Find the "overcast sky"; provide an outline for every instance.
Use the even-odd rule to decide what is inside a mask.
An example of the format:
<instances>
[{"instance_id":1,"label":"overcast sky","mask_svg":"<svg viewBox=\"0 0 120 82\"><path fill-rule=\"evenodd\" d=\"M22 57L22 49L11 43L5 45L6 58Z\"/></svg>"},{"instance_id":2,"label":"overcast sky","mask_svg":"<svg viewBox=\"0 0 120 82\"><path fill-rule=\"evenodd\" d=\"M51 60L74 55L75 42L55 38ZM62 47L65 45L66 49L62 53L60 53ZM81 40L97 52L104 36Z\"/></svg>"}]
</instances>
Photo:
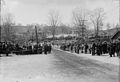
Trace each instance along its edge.
<instances>
[{"instance_id":1,"label":"overcast sky","mask_svg":"<svg viewBox=\"0 0 120 82\"><path fill-rule=\"evenodd\" d=\"M91 10L95 9L96 8L104 8L107 16L106 18L106 22L109 22L113 24L117 24L118 22L118 7L119 5L117 0L5 0L5 4L4 11L7 11L11 13L15 16L15 19L16 23L28 24L35 23L43 24L47 24L48 20L48 14L51 10L55 10L59 11L60 14L62 18L62 22L68 24L70 24L72 21L72 13L73 9L81 7L79 8L85 8Z\"/></svg>"}]
</instances>

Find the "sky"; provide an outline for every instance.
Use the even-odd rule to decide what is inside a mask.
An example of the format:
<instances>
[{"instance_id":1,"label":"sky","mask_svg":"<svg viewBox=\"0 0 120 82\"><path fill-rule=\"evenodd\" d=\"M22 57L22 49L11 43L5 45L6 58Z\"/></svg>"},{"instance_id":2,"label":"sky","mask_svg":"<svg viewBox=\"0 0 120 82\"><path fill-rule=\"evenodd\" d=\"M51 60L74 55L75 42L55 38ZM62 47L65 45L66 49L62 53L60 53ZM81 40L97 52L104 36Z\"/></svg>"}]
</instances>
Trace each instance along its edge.
<instances>
[{"instance_id":1,"label":"sky","mask_svg":"<svg viewBox=\"0 0 120 82\"><path fill-rule=\"evenodd\" d=\"M93 10L97 8L104 8L106 15L106 19L105 21L106 23L109 22L112 24L116 24L118 23L118 19L119 15L118 14L119 8L119 4L117 0L4 0L3 9L2 11L6 13L7 12L12 13L14 17L14 19L16 23L20 23L24 25L29 24L35 23L42 24L47 24L48 22L48 15L50 11L54 10L58 11L61 17L61 21L66 24L72 24L72 11L76 8L82 8L90 10Z\"/></svg>"}]
</instances>

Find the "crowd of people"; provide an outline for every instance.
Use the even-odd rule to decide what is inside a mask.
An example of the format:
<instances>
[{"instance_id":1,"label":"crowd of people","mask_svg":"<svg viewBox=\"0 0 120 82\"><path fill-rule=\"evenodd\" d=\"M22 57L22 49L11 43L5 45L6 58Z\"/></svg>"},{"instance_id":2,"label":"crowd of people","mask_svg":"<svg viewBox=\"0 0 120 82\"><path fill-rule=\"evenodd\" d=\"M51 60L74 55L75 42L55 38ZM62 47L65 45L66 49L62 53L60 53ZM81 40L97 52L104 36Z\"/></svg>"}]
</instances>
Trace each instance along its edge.
<instances>
[{"instance_id":1,"label":"crowd of people","mask_svg":"<svg viewBox=\"0 0 120 82\"><path fill-rule=\"evenodd\" d=\"M51 53L52 47L51 43L49 42L45 42L41 44L40 42L40 44L30 45L22 45L9 42L0 42L0 54L6 54L4 55L9 56L10 52L11 53L18 55L22 55L35 54L42 54L42 53L46 54Z\"/></svg>"},{"instance_id":2,"label":"crowd of people","mask_svg":"<svg viewBox=\"0 0 120 82\"><path fill-rule=\"evenodd\" d=\"M87 43L74 42L70 42L64 43L60 45L60 49L69 51L77 53L77 54L82 53L88 54L88 53L92 55L92 56L96 56L94 55L100 56L104 54L109 54L110 57L114 57L116 56L120 57L120 40L116 40L118 41L107 42L105 41L101 42L99 41L90 43L86 42ZM0 54L6 54L6 56L9 56L10 53L13 53L17 55L21 55L36 54L43 54L41 53L47 54L51 53L52 48L52 44L50 42L46 42L45 40L45 42L35 45L21 45L9 42L0 42Z\"/></svg>"},{"instance_id":3,"label":"crowd of people","mask_svg":"<svg viewBox=\"0 0 120 82\"><path fill-rule=\"evenodd\" d=\"M110 57L115 57L116 56L120 57L120 40L116 40L118 41L107 42L107 41L100 42L100 41L89 43L81 43L77 42L63 43L60 47L61 49L67 51L65 50L69 51L77 53L77 54L82 53L88 54L88 53L92 55L93 56L98 55L96 56L100 56L104 54L109 54Z\"/></svg>"}]
</instances>

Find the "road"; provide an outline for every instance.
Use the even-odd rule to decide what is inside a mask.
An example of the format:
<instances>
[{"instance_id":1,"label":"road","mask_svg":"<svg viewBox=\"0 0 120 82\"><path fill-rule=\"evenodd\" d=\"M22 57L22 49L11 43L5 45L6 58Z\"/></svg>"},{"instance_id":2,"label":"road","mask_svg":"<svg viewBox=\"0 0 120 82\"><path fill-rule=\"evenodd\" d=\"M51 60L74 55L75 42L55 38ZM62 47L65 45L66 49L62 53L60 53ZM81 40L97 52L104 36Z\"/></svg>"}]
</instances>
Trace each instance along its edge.
<instances>
[{"instance_id":1,"label":"road","mask_svg":"<svg viewBox=\"0 0 120 82\"><path fill-rule=\"evenodd\" d=\"M119 82L119 67L115 65L103 63L101 62L85 58L79 56L79 57L72 54L57 50L53 50L52 54L44 55L33 55L19 56L5 57L1 57L0 60L0 82Z\"/></svg>"}]
</instances>

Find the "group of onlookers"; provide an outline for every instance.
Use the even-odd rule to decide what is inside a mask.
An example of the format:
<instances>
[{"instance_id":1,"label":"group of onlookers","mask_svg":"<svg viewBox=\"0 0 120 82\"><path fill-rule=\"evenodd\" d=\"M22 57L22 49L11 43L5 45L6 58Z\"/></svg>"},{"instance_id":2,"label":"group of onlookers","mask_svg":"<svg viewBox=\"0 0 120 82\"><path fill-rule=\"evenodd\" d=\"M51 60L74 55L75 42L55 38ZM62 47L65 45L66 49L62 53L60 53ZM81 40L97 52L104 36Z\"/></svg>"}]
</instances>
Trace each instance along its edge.
<instances>
[{"instance_id":1,"label":"group of onlookers","mask_svg":"<svg viewBox=\"0 0 120 82\"><path fill-rule=\"evenodd\" d=\"M8 42L0 42L0 54L7 54L5 55L8 56L9 52L10 54L12 50L17 50L18 49L17 44L15 44ZM2 55L0 55L0 56L1 56Z\"/></svg>"},{"instance_id":2,"label":"group of onlookers","mask_svg":"<svg viewBox=\"0 0 120 82\"><path fill-rule=\"evenodd\" d=\"M77 53L77 54L82 53L89 54L87 53L92 54L92 56L96 55L100 56L104 54L109 54L110 57L120 56L120 40L116 40L118 41L107 42L107 41L100 42L100 41L89 43L81 43L77 42L65 43L60 46L61 49L64 50L65 50Z\"/></svg>"},{"instance_id":3,"label":"group of onlookers","mask_svg":"<svg viewBox=\"0 0 120 82\"><path fill-rule=\"evenodd\" d=\"M91 49L92 52L90 53L94 56L95 55L101 56L99 55L105 54L109 54L110 58L111 57L115 56L113 57L118 56L120 56L120 41L116 41L112 42L106 42L100 43L102 42L94 43L92 44Z\"/></svg>"},{"instance_id":4,"label":"group of onlookers","mask_svg":"<svg viewBox=\"0 0 120 82\"><path fill-rule=\"evenodd\" d=\"M109 54L110 58L111 57L119 56L120 58L120 40L118 40L116 41L108 42L104 41L102 42L100 41L89 43L88 42L84 43L75 42L65 43L61 44L60 47L63 50L65 50L77 53L77 54L82 53L89 54L87 53L92 54L92 56L96 55L100 56L104 54ZM42 54L42 53L46 54L51 53L52 48L52 44L49 42L45 42L47 41L43 42L43 44L27 45L21 45L13 43L7 42L0 42L0 54L6 54L7 57L9 54L10 53L14 53L18 55L36 54Z\"/></svg>"},{"instance_id":5,"label":"group of onlookers","mask_svg":"<svg viewBox=\"0 0 120 82\"><path fill-rule=\"evenodd\" d=\"M46 54L51 53L52 47L51 43L49 42L45 42L42 44L28 45L22 45L14 43L8 42L0 42L0 57L1 55L2 54L6 54L6 56L9 56L10 52L11 53L18 55L22 55L35 54L42 54L42 53Z\"/></svg>"}]
</instances>

